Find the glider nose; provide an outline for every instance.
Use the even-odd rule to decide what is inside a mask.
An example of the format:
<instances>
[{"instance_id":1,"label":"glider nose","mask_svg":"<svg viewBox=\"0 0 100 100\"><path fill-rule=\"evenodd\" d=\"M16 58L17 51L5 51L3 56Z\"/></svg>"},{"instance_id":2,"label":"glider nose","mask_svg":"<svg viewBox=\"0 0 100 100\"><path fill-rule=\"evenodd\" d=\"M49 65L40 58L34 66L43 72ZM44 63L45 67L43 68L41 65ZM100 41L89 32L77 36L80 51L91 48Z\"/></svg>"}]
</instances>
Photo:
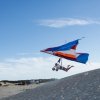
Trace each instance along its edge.
<instances>
[{"instance_id":1,"label":"glider nose","mask_svg":"<svg viewBox=\"0 0 100 100\"><path fill-rule=\"evenodd\" d=\"M40 50L40 52L44 52L46 50Z\"/></svg>"}]
</instances>

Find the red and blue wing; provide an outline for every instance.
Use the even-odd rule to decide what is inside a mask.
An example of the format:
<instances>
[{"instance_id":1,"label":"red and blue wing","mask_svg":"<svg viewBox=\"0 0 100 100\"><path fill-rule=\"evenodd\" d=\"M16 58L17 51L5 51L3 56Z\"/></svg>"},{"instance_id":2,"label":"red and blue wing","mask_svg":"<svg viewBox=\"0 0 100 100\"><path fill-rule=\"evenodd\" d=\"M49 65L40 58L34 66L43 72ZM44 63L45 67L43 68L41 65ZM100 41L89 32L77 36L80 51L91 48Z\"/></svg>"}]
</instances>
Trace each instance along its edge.
<instances>
[{"instance_id":1,"label":"red and blue wing","mask_svg":"<svg viewBox=\"0 0 100 100\"><path fill-rule=\"evenodd\" d=\"M86 64L85 63L87 62L89 54L87 53L76 53L76 48L79 42L79 39L78 39L76 40L75 40L60 46L48 48L44 50L41 50L41 52L43 52L54 55L60 57L70 60L82 63Z\"/></svg>"}]
</instances>

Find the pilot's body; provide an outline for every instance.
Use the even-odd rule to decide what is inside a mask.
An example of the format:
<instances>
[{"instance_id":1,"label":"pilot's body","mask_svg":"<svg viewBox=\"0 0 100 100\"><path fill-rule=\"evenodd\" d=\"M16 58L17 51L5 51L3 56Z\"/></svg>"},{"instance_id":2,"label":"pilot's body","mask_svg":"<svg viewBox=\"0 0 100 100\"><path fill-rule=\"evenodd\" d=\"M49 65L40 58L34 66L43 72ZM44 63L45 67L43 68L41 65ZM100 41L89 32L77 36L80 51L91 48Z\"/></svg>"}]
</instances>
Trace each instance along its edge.
<instances>
[{"instance_id":1,"label":"pilot's body","mask_svg":"<svg viewBox=\"0 0 100 100\"><path fill-rule=\"evenodd\" d=\"M71 68L75 66L72 66L68 65L67 68L66 68L62 66L57 63L56 62L54 67L56 68L51 70L55 70L58 71L60 69L66 71L67 71Z\"/></svg>"}]
</instances>

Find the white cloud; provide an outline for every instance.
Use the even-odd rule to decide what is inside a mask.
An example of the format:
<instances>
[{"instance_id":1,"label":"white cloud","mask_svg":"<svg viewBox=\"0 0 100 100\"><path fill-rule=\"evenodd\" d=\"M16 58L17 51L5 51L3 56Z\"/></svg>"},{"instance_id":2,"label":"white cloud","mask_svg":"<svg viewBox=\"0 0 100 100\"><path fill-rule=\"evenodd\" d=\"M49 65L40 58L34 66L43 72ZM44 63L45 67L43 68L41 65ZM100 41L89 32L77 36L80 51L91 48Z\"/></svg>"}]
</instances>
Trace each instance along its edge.
<instances>
[{"instance_id":1,"label":"white cloud","mask_svg":"<svg viewBox=\"0 0 100 100\"><path fill-rule=\"evenodd\" d=\"M9 80L13 80L28 79L32 79L47 78L60 78L67 77L67 76L82 72L95 69L100 68L100 63L94 63L85 65L73 62L67 61L68 60L63 60L63 65L66 66L69 64L76 66L74 67L66 73L66 72L59 70L61 71L56 72L51 70L51 68L52 68L54 64L58 59L57 59L54 57L31 57L33 58L29 57L31 58L21 58L17 59L11 58L13 59L7 59L3 62L0 62L0 80L5 80L5 79Z\"/></svg>"},{"instance_id":2,"label":"white cloud","mask_svg":"<svg viewBox=\"0 0 100 100\"><path fill-rule=\"evenodd\" d=\"M100 21L92 20L86 19L82 19L68 18L64 18L62 19L50 19L40 20L39 23L41 25L51 27L58 28L68 26L78 25L82 25L95 24L100 24Z\"/></svg>"}]
</instances>

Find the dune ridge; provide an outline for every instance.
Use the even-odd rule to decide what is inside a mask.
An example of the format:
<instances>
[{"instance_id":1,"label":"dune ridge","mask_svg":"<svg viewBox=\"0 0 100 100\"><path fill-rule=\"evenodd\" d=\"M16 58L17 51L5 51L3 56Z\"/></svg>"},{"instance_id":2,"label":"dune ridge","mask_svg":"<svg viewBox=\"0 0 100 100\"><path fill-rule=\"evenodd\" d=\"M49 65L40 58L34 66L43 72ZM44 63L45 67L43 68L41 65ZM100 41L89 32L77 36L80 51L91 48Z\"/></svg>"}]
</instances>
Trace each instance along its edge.
<instances>
[{"instance_id":1,"label":"dune ridge","mask_svg":"<svg viewBox=\"0 0 100 100\"><path fill-rule=\"evenodd\" d=\"M26 91L13 96L7 98L1 99L0 100L100 100L100 69L95 69L97 70L94 70L86 72L71 76L58 80L53 81L45 84L36 88L32 89Z\"/></svg>"}]
</instances>

